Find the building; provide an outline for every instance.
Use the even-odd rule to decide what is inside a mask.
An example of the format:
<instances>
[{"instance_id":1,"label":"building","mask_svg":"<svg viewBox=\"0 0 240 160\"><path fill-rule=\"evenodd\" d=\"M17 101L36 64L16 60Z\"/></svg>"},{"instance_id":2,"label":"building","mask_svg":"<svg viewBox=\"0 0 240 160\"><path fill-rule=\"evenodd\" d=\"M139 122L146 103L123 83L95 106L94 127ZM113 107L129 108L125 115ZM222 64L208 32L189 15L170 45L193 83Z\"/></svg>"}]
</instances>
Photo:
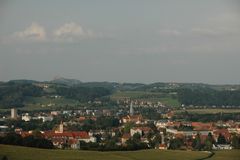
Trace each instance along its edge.
<instances>
[{"instance_id":1,"label":"building","mask_svg":"<svg viewBox=\"0 0 240 160\"><path fill-rule=\"evenodd\" d=\"M122 144L125 144L127 140L129 140L131 137L131 135L126 133L122 135L124 136L121 137L121 140Z\"/></svg>"},{"instance_id":2,"label":"building","mask_svg":"<svg viewBox=\"0 0 240 160\"><path fill-rule=\"evenodd\" d=\"M165 143L164 137L164 133L162 132L160 132L161 138L161 144L159 145L159 149L162 150L167 150L167 145Z\"/></svg>"},{"instance_id":3,"label":"building","mask_svg":"<svg viewBox=\"0 0 240 160\"><path fill-rule=\"evenodd\" d=\"M38 116L37 119L42 119L43 122L52 121L53 119L53 117L51 116Z\"/></svg>"},{"instance_id":4,"label":"building","mask_svg":"<svg viewBox=\"0 0 240 160\"><path fill-rule=\"evenodd\" d=\"M11 118L13 119L17 119L17 109L16 108L12 108L11 111Z\"/></svg>"},{"instance_id":5,"label":"building","mask_svg":"<svg viewBox=\"0 0 240 160\"><path fill-rule=\"evenodd\" d=\"M22 116L22 120L25 121L29 121L33 118L27 113L23 115Z\"/></svg>"},{"instance_id":6,"label":"building","mask_svg":"<svg viewBox=\"0 0 240 160\"><path fill-rule=\"evenodd\" d=\"M136 124L139 124L143 121L143 117L140 115L132 115L134 116L127 115L127 116L122 118L122 123L125 123L132 122Z\"/></svg>"},{"instance_id":7,"label":"building","mask_svg":"<svg viewBox=\"0 0 240 160\"><path fill-rule=\"evenodd\" d=\"M134 115L133 102L131 102L129 113L131 117L132 116Z\"/></svg>"},{"instance_id":8,"label":"building","mask_svg":"<svg viewBox=\"0 0 240 160\"><path fill-rule=\"evenodd\" d=\"M233 147L229 144L222 144L214 145L213 143L213 149L216 150L231 150L232 148Z\"/></svg>"},{"instance_id":9,"label":"building","mask_svg":"<svg viewBox=\"0 0 240 160\"><path fill-rule=\"evenodd\" d=\"M65 131L61 133L59 132L49 131L45 131L43 134L45 138L50 140L52 141L54 146L58 148L62 148L63 146L67 144L68 145L73 149L78 149L80 146L80 141L83 141L87 143L92 142L96 142L96 138L94 137L90 137L88 133L84 131Z\"/></svg>"},{"instance_id":10,"label":"building","mask_svg":"<svg viewBox=\"0 0 240 160\"><path fill-rule=\"evenodd\" d=\"M137 133L141 136L146 135L152 130L150 127L134 127L130 129L130 135L132 136L136 133Z\"/></svg>"}]
</instances>

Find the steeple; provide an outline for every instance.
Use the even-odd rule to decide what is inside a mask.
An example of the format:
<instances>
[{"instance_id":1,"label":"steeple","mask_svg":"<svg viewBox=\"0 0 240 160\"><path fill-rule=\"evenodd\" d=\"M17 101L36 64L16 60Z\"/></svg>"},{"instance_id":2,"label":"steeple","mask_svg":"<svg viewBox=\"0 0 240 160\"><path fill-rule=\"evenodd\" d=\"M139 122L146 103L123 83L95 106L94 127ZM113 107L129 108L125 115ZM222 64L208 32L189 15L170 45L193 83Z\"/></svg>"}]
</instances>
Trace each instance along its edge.
<instances>
[{"instance_id":1,"label":"steeple","mask_svg":"<svg viewBox=\"0 0 240 160\"><path fill-rule=\"evenodd\" d=\"M59 132L62 133L63 133L64 129L63 123L62 120L59 126Z\"/></svg>"},{"instance_id":2,"label":"steeple","mask_svg":"<svg viewBox=\"0 0 240 160\"><path fill-rule=\"evenodd\" d=\"M129 114L130 112L130 116L134 115L133 102L131 101L130 109Z\"/></svg>"}]
</instances>

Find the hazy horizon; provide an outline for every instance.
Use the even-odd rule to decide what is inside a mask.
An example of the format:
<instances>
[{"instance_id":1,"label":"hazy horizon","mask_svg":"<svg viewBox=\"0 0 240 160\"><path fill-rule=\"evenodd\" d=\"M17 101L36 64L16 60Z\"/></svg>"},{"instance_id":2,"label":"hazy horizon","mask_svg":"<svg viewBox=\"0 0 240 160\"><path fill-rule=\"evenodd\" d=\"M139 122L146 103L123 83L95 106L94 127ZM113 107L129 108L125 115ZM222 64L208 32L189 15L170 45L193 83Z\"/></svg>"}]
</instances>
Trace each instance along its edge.
<instances>
[{"instance_id":1,"label":"hazy horizon","mask_svg":"<svg viewBox=\"0 0 240 160\"><path fill-rule=\"evenodd\" d=\"M41 81L50 81L56 76L73 79L77 79L84 82L101 82L106 81L110 82L143 83L147 84L157 82L197 83L216 84L240 84L240 3L236 0L207 0L197 1L185 0L181 1L177 0L164 1L158 0L134 0L130 1L126 0L118 1L107 0L97 1L71 1L57 0L49 1L45 0L39 1L23 0L19 1L15 0L11 1L1 0L0 6L0 81L6 81L18 79L25 79Z\"/></svg>"}]
</instances>

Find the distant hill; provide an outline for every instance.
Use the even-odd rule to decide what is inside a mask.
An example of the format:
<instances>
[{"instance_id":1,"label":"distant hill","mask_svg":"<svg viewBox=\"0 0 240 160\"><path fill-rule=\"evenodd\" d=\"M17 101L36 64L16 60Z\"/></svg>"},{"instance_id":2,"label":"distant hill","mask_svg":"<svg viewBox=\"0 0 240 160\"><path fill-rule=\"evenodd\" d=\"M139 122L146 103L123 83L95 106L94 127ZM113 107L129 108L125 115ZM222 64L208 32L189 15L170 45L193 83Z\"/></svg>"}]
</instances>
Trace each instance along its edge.
<instances>
[{"instance_id":1,"label":"distant hill","mask_svg":"<svg viewBox=\"0 0 240 160\"><path fill-rule=\"evenodd\" d=\"M55 77L51 82L50 80L51 83L62 84L70 86L77 85L81 84L83 82L79 81L81 80L71 79L60 77Z\"/></svg>"},{"instance_id":2,"label":"distant hill","mask_svg":"<svg viewBox=\"0 0 240 160\"><path fill-rule=\"evenodd\" d=\"M134 83L101 82L81 82L80 80L63 78L61 77L57 77L51 81L40 82L32 80L13 80L6 82L0 82L0 108L9 108L13 106L17 107L32 106L34 107L48 104L53 101L52 97L58 95L62 97L62 99L55 99L57 105L61 104L72 105L68 102L79 102L79 103L102 99L106 100L110 97L114 99L118 99L124 97L132 98L155 102L159 101L169 106L179 106L184 103L187 106L191 105L208 106L240 106L240 85L214 85L199 83L165 83L159 82L150 84Z\"/></svg>"},{"instance_id":3,"label":"distant hill","mask_svg":"<svg viewBox=\"0 0 240 160\"><path fill-rule=\"evenodd\" d=\"M7 82L12 83L25 84L30 84L38 82L34 80L18 79L20 80L11 80Z\"/></svg>"}]
</instances>

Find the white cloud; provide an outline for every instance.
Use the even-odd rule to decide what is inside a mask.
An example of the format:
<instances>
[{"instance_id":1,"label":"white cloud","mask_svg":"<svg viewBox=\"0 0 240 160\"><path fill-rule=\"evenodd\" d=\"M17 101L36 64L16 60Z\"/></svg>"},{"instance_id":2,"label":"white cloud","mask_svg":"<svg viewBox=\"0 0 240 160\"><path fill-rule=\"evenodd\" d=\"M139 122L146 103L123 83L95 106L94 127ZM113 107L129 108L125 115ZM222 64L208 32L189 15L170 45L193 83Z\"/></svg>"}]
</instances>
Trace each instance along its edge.
<instances>
[{"instance_id":1,"label":"white cloud","mask_svg":"<svg viewBox=\"0 0 240 160\"><path fill-rule=\"evenodd\" d=\"M223 33L220 31L221 30L207 28L193 28L191 31L192 33L202 35L208 35L215 36L221 34Z\"/></svg>"},{"instance_id":2,"label":"white cloud","mask_svg":"<svg viewBox=\"0 0 240 160\"><path fill-rule=\"evenodd\" d=\"M28 40L45 40L46 38L46 33L44 27L38 24L33 22L32 24L23 31L21 31L14 33L14 37L19 38L17 39Z\"/></svg>"},{"instance_id":3,"label":"white cloud","mask_svg":"<svg viewBox=\"0 0 240 160\"><path fill-rule=\"evenodd\" d=\"M56 38L62 40L69 40L71 41L76 39L80 39L91 38L95 36L95 35L92 31L85 29L80 25L73 22L69 23L66 23L62 26L55 30L53 33Z\"/></svg>"},{"instance_id":4,"label":"white cloud","mask_svg":"<svg viewBox=\"0 0 240 160\"><path fill-rule=\"evenodd\" d=\"M230 36L239 35L240 31L239 29L226 27L225 28L223 27L216 27L212 28L204 27L197 27L199 28L194 28L191 30L191 34L192 33L196 35L207 36Z\"/></svg>"},{"instance_id":5,"label":"white cloud","mask_svg":"<svg viewBox=\"0 0 240 160\"><path fill-rule=\"evenodd\" d=\"M180 31L173 29L161 29L163 30L159 30L158 32L160 35L169 36L178 36L182 34Z\"/></svg>"}]
</instances>

